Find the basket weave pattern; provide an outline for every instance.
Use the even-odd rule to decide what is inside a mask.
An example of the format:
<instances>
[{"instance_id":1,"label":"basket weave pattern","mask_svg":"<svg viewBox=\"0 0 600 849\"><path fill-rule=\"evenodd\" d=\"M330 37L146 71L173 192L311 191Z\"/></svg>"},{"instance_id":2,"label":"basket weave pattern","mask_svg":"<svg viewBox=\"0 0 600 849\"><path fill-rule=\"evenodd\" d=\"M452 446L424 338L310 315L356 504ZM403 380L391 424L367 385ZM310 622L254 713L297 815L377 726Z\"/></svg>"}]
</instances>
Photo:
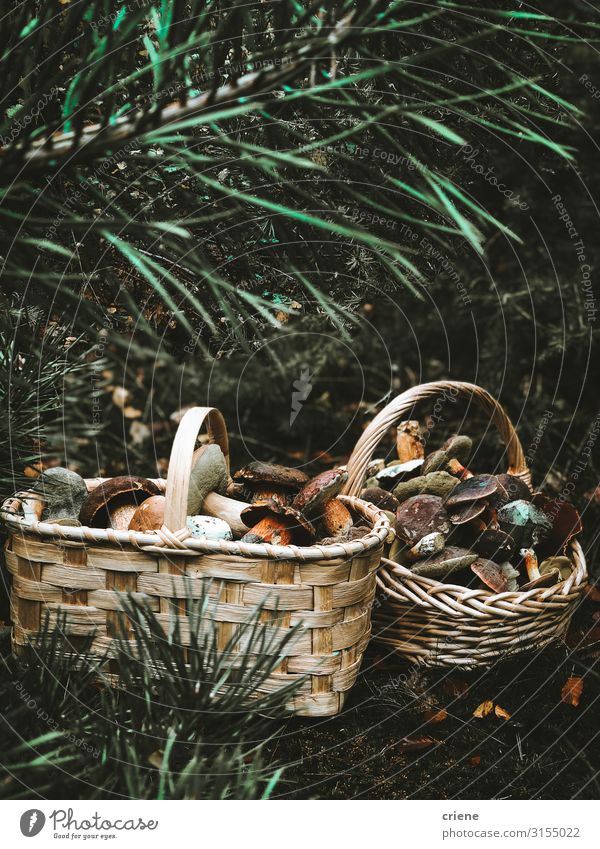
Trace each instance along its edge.
<instances>
[{"instance_id":1,"label":"basket weave pattern","mask_svg":"<svg viewBox=\"0 0 600 849\"><path fill-rule=\"evenodd\" d=\"M92 651L99 656L114 656L116 640L126 620L121 601L125 593L140 594L167 631L172 616L179 615L181 642L187 646L190 638L186 600L200 596L203 584L210 598L207 618L199 627L216 627L218 646L223 649L259 603L265 605L261 617L269 636L281 636L299 623L302 627L286 647L287 654L260 690L269 691L306 675L289 708L299 715L321 716L337 714L355 680L371 631L370 619L377 570L390 525L383 512L351 496L343 500L372 526L363 538L343 544L303 547L192 539L184 528L191 457L200 425L207 418L210 437L217 440L228 458L228 443L221 415L211 408L194 408L183 418L174 443L166 486L165 527L157 534L63 526L23 519L18 498L4 503L1 515L9 530L5 556L12 576L11 613L15 650L27 644L40 629L46 612L53 623L61 615L66 618L66 631L75 646L78 638L93 636ZM89 489L98 484L97 479L87 482Z\"/></svg>"},{"instance_id":2,"label":"basket weave pattern","mask_svg":"<svg viewBox=\"0 0 600 849\"><path fill-rule=\"evenodd\" d=\"M446 583L416 575L404 566L384 557L377 577L378 593L373 612L374 639L385 648L399 653L411 662L424 665L469 668L488 666L510 654L526 650L539 649L564 635L575 607L580 600L587 580L585 557L578 541L572 541L567 552L573 564L573 571L567 579L550 587L523 591L498 593ZM415 387L395 398L371 423L362 435L348 463L349 478L345 491L352 495L360 492L372 454L390 426L409 416L416 402L446 395L466 397L486 412L499 432L506 449L509 473L517 475L530 485L531 478L523 450L513 425L499 403L483 389L472 384L444 380Z\"/></svg>"}]
</instances>

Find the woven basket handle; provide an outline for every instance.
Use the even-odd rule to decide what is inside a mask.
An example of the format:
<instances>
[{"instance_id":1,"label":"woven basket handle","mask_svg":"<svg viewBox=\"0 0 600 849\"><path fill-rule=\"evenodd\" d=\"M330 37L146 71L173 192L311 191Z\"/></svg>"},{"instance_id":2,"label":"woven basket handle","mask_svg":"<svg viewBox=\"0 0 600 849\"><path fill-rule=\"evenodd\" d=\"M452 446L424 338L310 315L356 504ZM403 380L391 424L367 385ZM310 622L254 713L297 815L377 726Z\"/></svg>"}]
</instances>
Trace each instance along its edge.
<instances>
[{"instance_id":1,"label":"woven basket handle","mask_svg":"<svg viewBox=\"0 0 600 849\"><path fill-rule=\"evenodd\" d=\"M229 443L225 421L219 410L211 407L193 407L186 412L181 420L173 442L169 464L165 495L164 524L172 533L186 526L189 483L192 467L192 460L197 438L203 424L206 420L207 430L211 442L217 443L223 452L229 472Z\"/></svg>"},{"instance_id":2,"label":"woven basket handle","mask_svg":"<svg viewBox=\"0 0 600 849\"><path fill-rule=\"evenodd\" d=\"M485 390L476 385L457 381L437 381L412 387L392 400L369 424L359 439L348 462L348 480L345 486L345 494L357 496L362 489L368 465L377 446L390 427L400 421L416 403L437 396L448 397L454 400L462 396L474 401L488 416L497 429L506 447L508 463L508 472L521 478L530 486L531 479L522 446L513 425L499 402Z\"/></svg>"}]
</instances>

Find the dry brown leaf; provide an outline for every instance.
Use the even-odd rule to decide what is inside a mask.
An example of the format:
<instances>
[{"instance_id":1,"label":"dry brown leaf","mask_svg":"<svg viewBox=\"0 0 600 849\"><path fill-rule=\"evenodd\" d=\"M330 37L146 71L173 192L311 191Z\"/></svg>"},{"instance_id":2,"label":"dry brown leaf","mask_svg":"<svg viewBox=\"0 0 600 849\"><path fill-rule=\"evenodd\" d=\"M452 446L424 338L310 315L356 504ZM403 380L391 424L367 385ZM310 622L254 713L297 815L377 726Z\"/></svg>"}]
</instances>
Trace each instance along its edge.
<instances>
[{"instance_id":1,"label":"dry brown leaf","mask_svg":"<svg viewBox=\"0 0 600 849\"><path fill-rule=\"evenodd\" d=\"M574 707L578 707L583 690L584 683L583 678L574 676L567 679L561 691L561 698L564 703Z\"/></svg>"},{"instance_id":2,"label":"dry brown leaf","mask_svg":"<svg viewBox=\"0 0 600 849\"><path fill-rule=\"evenodd\" d=\"M423 737L413 738L405 737L400 739L396 745L403 751L410 751L424 749L440 742L440 741L430 737L425 736Z\"/></svg>"},{"instance_id":3,"label":"dry brown leaf","mask_svg":"<svg viewBox=\"0 0 600 849\"><path fill-rule=\"evenodd\" d=\"M479 766L481 762L481 756L479 755L475 755L470 758L469 763L470 766L475 767Z\"/></svg>"},{"instance_id":4,"label":"dry brown leaf","mask_svg":"<svg viewBox=\"0 0 600 849\"><path fill-rule=\"evenodd\" d=\"M123 414L125 418L132 419L136 419L142 416L142 411L130 405L126 405L123 410Z\"/></svg>"},{"instance_id":5,"label":"dry brown leaf","mask_svg":"<svg viewBox=\"0 0 600 849\"><path fill-rule=\"evenodd\" d=\"M423 715L425 721L431 724L436 724L447 720L448 714L446 710L442 708L442 709L436 711L430 710L426 710Z\"/></svg>"},{"instance_id":6,"label":"dry brown leaf","mask_svg":"<svg viewBox=\"0 0 600 849\"><path fill-rule=\"evenodd\" d=\"M486 700L477 707L473 713L473 716L477 718L483 718L487 716L493 712L494 706L493 701L489 700Z\"/></svg>"},{"instance_id":7,"label":"dry brown leaf","mask_svg":"<svg viewBox=\"0 0 600 849\"><path fill-rule=\"evenodd\" d=\"M595 586L585 585L584 591L589 601L591 601L596 603L600 603L600 589Z\"/></svg>"},{"instance_id":8,"label":"dry brown leaf","mask_svg":"<svg viewBox=\"0 0 600 849\"><path fill-rule=\"evenodd\" d=\"M497 703L494 708L495 715L499 718L501 718L505 720L509 720L511 718L511 714L499 705Z\"/></svg>"}]
</instances>

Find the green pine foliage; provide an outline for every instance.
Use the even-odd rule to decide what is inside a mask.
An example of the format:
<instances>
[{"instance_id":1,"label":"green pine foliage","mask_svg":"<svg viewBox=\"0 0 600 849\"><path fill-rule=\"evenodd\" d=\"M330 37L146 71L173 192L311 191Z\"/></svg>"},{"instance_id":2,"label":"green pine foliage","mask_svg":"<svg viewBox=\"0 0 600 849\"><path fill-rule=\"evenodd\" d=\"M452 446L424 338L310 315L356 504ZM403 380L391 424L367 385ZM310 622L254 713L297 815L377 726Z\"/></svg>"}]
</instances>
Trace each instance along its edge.
<instances>
[{"instance_id":1,"label":"green pine foliage","mask_svg":"<svg viewBox=\"0 0 600 849\"><path fill-rule=\"evenodd\" d=\"M167 634L144 602L131 597L123 603L133 625L133 637L120 636L115 659L97 659L89 653L92 637L75 639L66 633L62 616L51 626L47 620L39 636L19 658L6 655L0 659L1 737L3 744L0 754L0 798L26 798L38 794L46 798L243 799L268 798L280 778L280 771L264 751L277 732L285 713L285 705L302 682L302 677L274 692L259 692L297 632L292 628L284 638L269 636L260 625L261 607L256 608L222 652L217 649L217 631L210 613L216 597L206 587L201 596L189 604L190 646L182 645L179 617L174 616ZM247 644L247 654L240 655L238 664L229 665L226 658L236 638ZM119 686L112 676L117 667L120 671Z\"/></svg>"},{"instance_id":2,"label":"green pine foliage","mask_svg":"<svg viewBox=\"0 0 600 849\"><path fill-rule=\"evenodd\" d=\"M104 323L108 305L119 304L148 331L155 327L206 341L232 332L240 345L296 302L335 314L349 305L338 272L358 274L360 283L416 292L424 268L415 249L402 243L389 224L417 227L447 251L464 241L476 254L483 251L484 235L496 230L513 238L512 229L471 198L462 186L456 153L464 143L495 138L569 159L574 148L564 130L577 122L579 111L555 93L547 79L558 50L581 34L593 39L597 31L583 3L572 4L566 16L558 3L542 13L517 12L509 1L483 7L460 2L419 3L340 0L322 6L308 2L147 2L29 0L11 3L0 21L1 170L0 245L6 296L27 290L29 301L51 303L56 312L67 311L77 324Z\"/></svg>"}]
</instances>

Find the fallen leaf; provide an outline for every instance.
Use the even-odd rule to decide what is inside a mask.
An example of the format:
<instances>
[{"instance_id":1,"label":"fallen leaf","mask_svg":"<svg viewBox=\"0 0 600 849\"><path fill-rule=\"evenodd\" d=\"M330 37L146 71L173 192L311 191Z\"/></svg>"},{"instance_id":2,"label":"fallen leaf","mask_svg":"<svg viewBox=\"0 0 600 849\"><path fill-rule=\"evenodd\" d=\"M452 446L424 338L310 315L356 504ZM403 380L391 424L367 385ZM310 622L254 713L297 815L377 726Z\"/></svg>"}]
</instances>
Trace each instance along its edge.
<instances>
[{"instance_id":1,"label":"fallen leaf","mask_svg":"<svg viewBox=\"0 0 600 849\"><path fill-rule=\"evenodd\" d=\"M423 737L413 738L405 737L400 739L396 744L401 750L406 751L420 750L431 746L440 742L440 741L430 737L425 736Z\"/></svg>"},{"instance_id":2,"label":"fallen leaf","mask_svg":"<svg viewBox=\"0 0 600 849\"><path fill-rule=\"evenodd\" d=\"M137 419L142 415L142 411L130 405L124 406L123 412L124 416L129 419Z\"/></svg>"},{"instance_id":3,"label":"fallen leaf","mask_svg":"<svg viewBox=\"0 0 600 849\"><path fill-rule=\"evenodd\" d=\"M494 703L490 700L486 700L477 707L473 713L473 716L477 718L483 718L491 714L494 708Z\"/></svg>"},{"instance_id":4,"label":"fallen leaf","mask_svg":"<svg viewBox=\"0 0 600 849\"><path fill-rule=\"evenodd\" d=\"M445 709L441 709L437 711L430 710L426 710L423 715L425 721L431 724L436 724L445 721L449 715Z\"/></svg>"},{"instance_id":5,"label":"fallen leaf","mask_svg":"<svg viewBox=\"0 0 600 849\"><path fill-rule=\"evenodd\" d=\"M511 717L510 713L500 706L496 704L494 708L495 715L499 718L501 718L508 721Z\"/></svg>"},{"instance_id":6,"label":"fallen leaf","mask_svg":"<svg viewBox=\"0 0 600 849\"><path fill-rule=\"evenodd\" d=\"M545 534L536 548L536 552L541 560L551 556L562 555L571 539L582 531L581 517L575 507L571 503L550 498L541 493L535 493L533 503L544 511L552 523L550 531Z\"/></svg>"},{"instance_id":7,"label":"fallen leaf","mask_svg":"<svg viewBox=\"0 0 600 849\"><path fill-rule=\"evenodd\" d=\"M479 755L475 755L470 758L469 763L470 766L473 767L479 766L481 762L481 756Z\"/></svg>"},{"instance_id":8,"label":"fallen leaf","mask_svg":"<svg viewBox=\"0 0 600 849\"><path fill-rule=\"evenodd\" d=\"M561 698L564 703L576 707L579 705L581 695L583 691L584 682L582 677L578 677L569 677L563 686L561 693Z\"/></svg>"},{"instance_id":9,"label":"fallen leaf","mask_svg":"<svg viewBox=\"0 0 600 849\"><path fill-rule=\"evenodd\" d=\"M452 678L448 678L444 680L442 687L443 692L447 695L457 698L463 695L468 691L468 683L462 679Z\"/></svg>"}]
</instances>

